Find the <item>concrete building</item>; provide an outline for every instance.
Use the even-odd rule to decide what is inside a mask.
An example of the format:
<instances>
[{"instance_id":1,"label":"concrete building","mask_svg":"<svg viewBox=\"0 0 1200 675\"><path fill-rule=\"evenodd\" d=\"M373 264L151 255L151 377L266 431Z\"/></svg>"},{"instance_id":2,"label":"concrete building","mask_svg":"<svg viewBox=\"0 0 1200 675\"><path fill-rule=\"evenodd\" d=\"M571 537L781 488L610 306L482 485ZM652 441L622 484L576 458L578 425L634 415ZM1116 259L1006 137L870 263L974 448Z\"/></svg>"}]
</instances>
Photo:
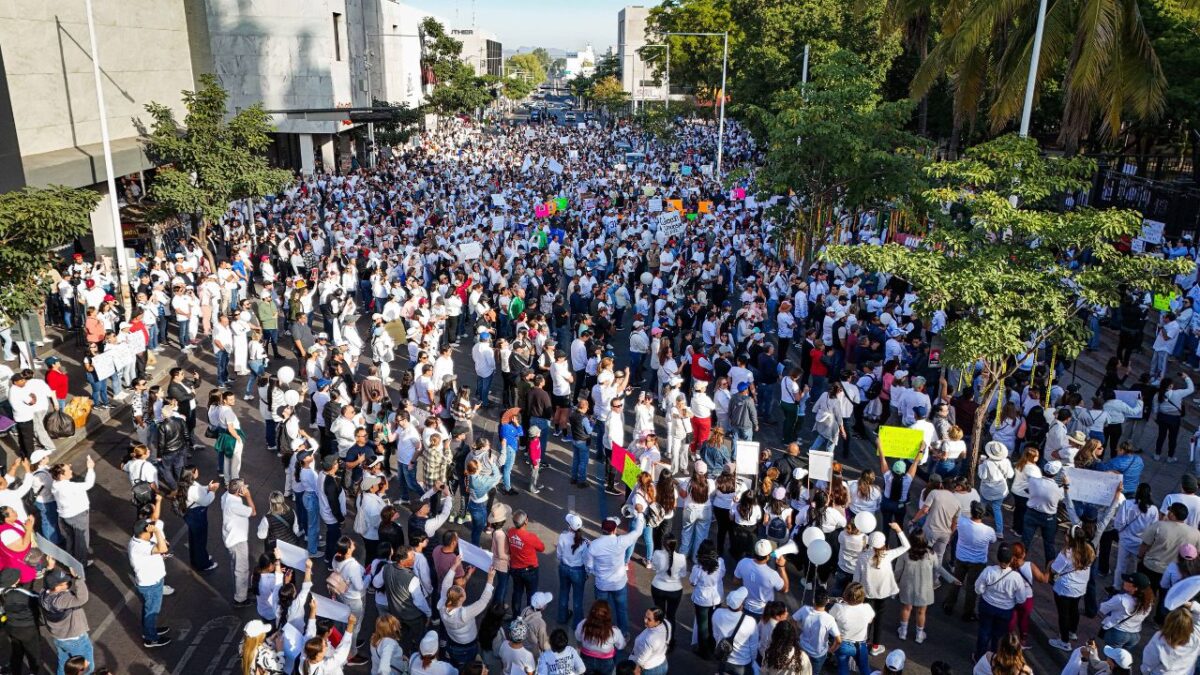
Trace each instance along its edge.
<instances>
[{"instance_id":1,"label":"concrete building","mask_svg":"<svg viewBox=\"0 0 1200 675\"><path fill-rule=\"evenodd\" d=\"M584 50L576 52L568 52L565 58L565 64L563 72L564 79L569 80L579 76L588 77L595 71L596 58L591 44L588 44Z\"/></svg>"},{"instance_id":2,"label":"concrete building","mask_svg":"<svg viewBox=\"0 0 1200 675\"><path fill-rule=\"evenodd\" d=\"M493 33L474 27L467 28L454 28L449 30L450 36L462 42L461 59L473 67L477 75L483 75L488 74L499 77L504 75L504 69L502 51L502 45Z\"/></svg>"},{"instance_id":3,"label":"concrete building","mask_svg":"<svg viewBox=\"0 0 1200 675\"><path fill-rule=\"evenodd\" d=\"M655 80L652 67L644 61L638 50L651 42L646 39L646 27L650 9L643 6L628 6L618 11L618 35L617 56L621 69L623 90L629 93L631 100L636 107L644 101L664 101L666 95L665 82L659 82Z\"/></svg>"},{"instance_id":4,"label":"concrete building","mask_svg":"<svg viewBox=\"0 0 1200 675\"><path fill-rule=\"evenodd\" d=\"M393 0L364 0L363 22L369 70L368 93L375 99L417 107L423 102L424 94L421 67L421 42L419 34L419 26L429 14Z\"/></svg>"},{"instance_id":5,"label":"concrete building","mask_svg":"<svg viewBox=\"0 0 1200 675\"><path fill-rule=\"evenodd\" d=\"M8 0L0 3L0 82L0 190L55 184L96 189L105 196L93 214L94 239L98 253L111 253L118 229L112 221L111 199L106 186L97 100L84 0ZM194 87L184 6L176 0L93 0L93 16L100 59L105 110L111 141L114 174L119 177L134 176L153 166L141 150L137 121L149 122L144 105L156 100L183 114L180 92Z\"/></svg>"}]
</instances>

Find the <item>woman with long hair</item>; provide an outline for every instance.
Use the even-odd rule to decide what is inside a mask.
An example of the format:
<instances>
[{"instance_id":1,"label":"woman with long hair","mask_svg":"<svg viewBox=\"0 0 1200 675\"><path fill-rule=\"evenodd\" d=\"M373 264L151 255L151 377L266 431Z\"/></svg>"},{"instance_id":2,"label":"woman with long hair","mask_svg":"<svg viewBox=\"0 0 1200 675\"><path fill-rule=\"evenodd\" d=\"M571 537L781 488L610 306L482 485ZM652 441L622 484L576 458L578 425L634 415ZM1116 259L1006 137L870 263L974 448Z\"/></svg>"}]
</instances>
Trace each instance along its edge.
<instances>
[{"instance_id":1,"label":"woman with long hair","mask_svg":"<svg viewBox=\"0 0 1200 675\"><path fill-rule=\"evenodd\" d=\"M370 638L370 650L372 661L371 675L389 675L407 670L407 663L400 645L401 635L400 623L393 615L382 612L376 620L374 632Z\"/></svg>"},{"instance_id":2,"label":"woman with long hair","mask_svg":"<svg viewBox=\"0 0 1200 675\"><path fill-rule=\"evenodd\" d=\"M995 652L988 652L981 657L973 669L973 675L1033 675L1033 669L1026 664L1020 638L1014 633L1009 633L1001 639Z\"/></svg>"},{"instance_id":3,"label":"woman with long hair","mask_svg":"<svg viewBox=\"0 0 1200 675\"><path fill-rule=\"evenodd\" d=\"M710 471L715 472L719 475L731 461L730 449L727 440L727 435L723 427L717 426L712 429L710 435L700 447L700 457L707 465Z\"/></svg>"},{"instance_id":4,"label":"woman with long hair","mask_svg":"<svg viewBox=\"0 0 1200 675\"><path fill-rule=\"evenodd\" d=\"M556 556L558 560L559 589L557 611L557 622L566 626L572 617L577 618L583 615L584 588L587 575L586 568L586 560L589 544L582 534L583 521L576 513L568 513L566 517L567 529L560 534L556 547ZM573 606L573 612L568 612L568 606Z\"/></svg>"},{"instance_id":5,"label":"woman with long hair","mask_svg":"<svg viewBox=\"0 0 1200 675\"><path fill-rule=\"evenodd\" d=\"M758 528L763 518L762 508L758 505L753 492L747 490L741 496L731 514L733 525L733 539L730 552L732 560L738 561L750 554L756 538Z\"/></svg>"},{"instance_id":6,"label":"woman with long hair","mask_svg":"<svg viewBox=\"0 0 1200 675\"><path fill-rule=\"evenodd\" d=\"M446 652L449 661L455 668L461 668L475 659L479 652L478 626L475 620L487 607L493 596L496 571L494 567L488 571L486 581L480 596L474 603L466 604L467 596L464 587L457 585L456 580L466 578L457 576L453 573L446 574L441 584L441 592L437 607L447 637ZM458 565L462 565L460 556Z\"/></svg>"},{"instance_id":7,"label":"woman with long hair","mask_svg":"<svg viewBox=\"0 0 1200 675\"><path fill-rule=\"evenodd\" d=\"M350 536L341 536L336 543L336 552L333 559L332 572L340 575L345 582L345 589L335 599L348 606L352 616L356 618L361 626L365 615L365 596L367 584L364 567L355 556L357 544ZM367 659L358 654L357 643L352 649L348 665L362 665L368 663ZM346 638L357 640L358 636L354 635Z\"/></svg>"},{"instance_id":8,"label":"woman with long hair","mask_svg":"<svg viewBox=\"0 0 1200 675\"><path fill-rule=\"evenodd\" d=\"M642 512L647 522L642 533L642 538L644 546L643 563L648 569L653 569L651 561L653 550L653 529L661 515L657 510L657 506L653 511L650 506L656 503L656 490L653 478L650 473L644 471L639 474L634 488L630 493L627 503L628 509ZM627 561L632 557L636 544L627 553Z\"/></svg>"},{"instance_id":9,"label":"woman with long hair","mask_svg":"<svg viewBox=\"0 0 1200 675\"><path fill-rule=\"evenodd\" d=\"M932 550L923 531L919 528L914 528L908 533L909 549L906 554L898 557L895 570L895 574L900 591L898 598L901 604L900 619L898 635L902 641L908 638L908 625L910 617L915 612L915 621L916 627L915 642L919 644L925 641L926 610L934 601L934 575L949 583L962 584L942 567L936 555Z\"/></svg>"},{"instance_id":10,"label":"woman with long hair","mask_svg":"<svg viewBox=\"0 0 1200 675\"><path fill-rule=\"evenodd\" d=\"M1031 480L1042 477L1042 473L1038 465L1040 450L1035 445L1026 445L1014 468L1014 476L1011 487L1013 498L1013 517L1011 529L1019 537L1023 534L1022 530L1029 497L1029 484Z\"/></svg>"},{"instance_id":11,"label":"woman with long hair","mask_svg":"<svg viewBox=\"0 0 1200 675\"><path fill-rule=\"evenodd\" d=\"M678 496L681 500L682 525L680 547L683 554L689 561L693 558L701 543L707 540L713 517L712 498L716 490L716 483L708 477L709 466L702 460L697 460L694 464L691 476L687 483L678 489Z\"/></svg>"},{"instance_id":12,"label":"woman with long hair","mask_svg":"<svg viewBox=\"0 0 1200 675\"><path fill-rule=\"evenodd\" d=\"M662 544L662 538L665 533L673 531L673 519L675 515L677 504L677 486L671 473L664 470L659 474L655 489L655 502L660 518L658 524L654 526L652 533L652 541L654 549L660 548Z\"/></svg>"},{"instance_id":13,"label":"woman with long hair","mask_svg":"<svg viewBox=\"0 0 1200 675\"><path fill-rule=\"evenodd\" d=\"M900 546L893 548L887 548L887 536L881 531L872 532L868 539L868 548L861 553L858 559L855 572L855 581L862 584L866 598L874 611L870 643L870 655L880 655L886 650L881 642L882 624L882 613L885 600L900 593L892 563L910 549L910 545L899 523L891 523L890 527L899 538Z\"/></svg>"},{"instance_id":14,"label":"woman with long hair","mask_svg":"<svg viewBox=\"0 0 1200 675\"><path fill-rule=\"evenodd\" d=\"M1027 585L1030 591L1030 597L1024 602L1014 606L1013 613L1009 626L1009 631L1018 635L1024 648L1030 648L1031 644L1029 638L1031 627L1030 623L1034 605L1033 590L1033 585L1035 581L1039 583L1050 583L1050 576L1035 564L1027 559L1027 550L1022 542L1016 542L1011 545L1012 559L1009 564L1009 568L1018 573Z\"/></svg>"},{"instance_id":15,"label":"woman with long hair","mask_svg":"<svg viewBox=\"0 0 1200 675\"><path fill-rule=\"evenodd\" d=\"M1153 398L1153 408L1157 430L1154 459L1157 461L1162 459L1162 447L1165 440L1168 446L1167 463L1173 463L1177 461L1175 456L1179 431L1184 411L1184 402L1196 390L1189 375L1181 373L1184 384L1183 388L1177 388L1175 380L1170 377L1164 377L1160 382L1157 394Z\"/></svg>"},{"instance_id":16,"label":"woman with long hair","mask_svg":"<svg viewBox=\"0 0 1200 675\"><path fill-rule=\"evenodd\" d=\"M991 439L1004 445L1010 454L1015 453L1024 431L1024 420L1017 405L1011 401L1005 403L1002 408L1000 418L990 424Z\"/></svg>"},{"instance_id":17,"label":"woman with long hair","mask_svg":"<svg viewBox=\"0 0 1200 675\"><path fill-rule=\"evenodd\" d=\"M1104 631L1103 636L1106 645L1127 649L1131 649L1139 643L1142 624L1155 608L1155 592L1148 577L1140 573L1123 576L1122 592L1114 595L1100 605L1099 610Z\"/></svg>"},{"instance_id":18,"label":"woman with long hair","mask_svg":"<svg viewBox=\"0 0 1200 675\"><path fill-rule=\"evenodd\" d=\"M697 647L699 655L703 658L711 658L715 644L712 627L712 614L724 598L723 583L725 565L713 542L706 539L701 541L689 577L689 581L693 588L691 598L694 608Z\"/></svg>"},{"instance_id":19,"label":"woman with long hair","mask_svg":"<svg viewBox=\"0 0 1200 675\"><path fill-rule=\"evenodd\" d=\"M1116 563L1113 573L1113 589L1117 588L1116 582L1135 570L1138 558L1138 552L1142 542L1142 535L1147 527L1159 519L1159 511L1153 500L1151 486L1147 483L1139 483L1132 500L1123 500L1118 507L1112 521L1113 527L1118 534L1118 543Z\"/></svg>"},{"instance_id":20,"label":"woman with long hair","mask_svg":"<svg viewBox=\"0 0 1200 675\"><path fill-rule=\"evenodd\" d=\"M770 641L766 649L760 670L760 675L812 675L812 664L807 654L799 647L800 639L799 630L795 622L789 618L779 621L771 632Z\"/></svg>"},{"instance_id":21,"label":"woman with long hair","mask_svg":"<svg viewBox=\"0 0 1200 675\"><path fill-rule=\"evenodd\" d=\"M1090 575L1091 566L1095 559L1096 554L1082 527L1073 527L1068 536L1068 543L1049 566L1053 576L1053 593L1058 616L1059 638L1049 640L1049 645L1068 652L1072 651L1071 641L1075 639L1079 621L1079 602L1085 593Z\"/></svg>"},{"instance_id":22,"label":"woman with long hair","mask_svg":"<svg viewBox=\"0 0 1200 675\"><path fill-rule=\"evenodd\" d=\"M879 487L875 485L876 474L873 470L867 469L862 472L857 480L847 482L847 488L850 499L848 507L852 518L860 513L870 513L877 516L882 498L882 492Z\"/></svg>"},{"instance_id":23,"label":"woman with long hair","mask_svg":"<svg viewBox=\"0 0 1200 675\"><path fill-rule=\"evenodd\" d=\"M258 614L261 619L274 624L278 615L278 603L280 589L286 583L290 584L292 572L290 568L286 568L278 561L273 553L262 553L259 558L251 577L251 586L257 599L256 605Z\"/></svg>"},{"instance_id":24,"label":"woman with long hair","mask_svg":"<svg viewBox=\"0 0 1200 675\"><path fill-rule=\"evenodd\" d=\"M651 596L655 606L662 609L673 628L676 624L676 617L682 594L683 582L688 576L687 562L685 556L678 552L678 541L673 533L667 532L661 539L661 547L656 549L652 559L655 570L655 575L651 583ZM675 643L675 635L673 629L669 644L672 649Z\"/></svg>"},{"instance_id":25,"label":"woman with long hair","mask_svg":"<svg viewBox=\"0 0 1200 675\"><path fill-rule=\"evenodd\" d=\"M208 553L208 508L214 501L220 485L217 481L212 481L207 484L198 483L199 471L195 465L186 465L181 473L174 497L177 510L183 514L188 530L188 546L190 563L197 572L208 573L216 569L219 565Z\"/></svg>"},{"instance_id":26,"label":"woman with long hair","mask_svg":"<svg viewBox=\"0 0 1200 675\"><path fill-rule=\"evenodd\" d=\"M1142 672L1158 675L1173 675L1190 673L1200 655L1200 603L1189 601L1167 614L1161 626L1144 648L1142 656Z\"/></svg>"},{"instance_id":27,"label":"woman with long hair","mask_svg":"<svg viewBox=\"0 0 1200 675\"><path fill-rule=\"evenodd\" d=\"M242 675L285 675L284 665L286 660L283 653L282 639L283 631L273 631L271 625L261 620L252 620L244 627L244 638L242 648Z\"/></svg>"},{"instance_id":28,"label":"woman with long hair","mask_svg":"<svg viewBox=\"0 0 1200 675\"><path fill-rule=\"evenodd\" d=\"M713 516L717 526L716 541L717 550L722 552L727 550L726 543L731 540L733 535L732 512L738 496L738 489L737 480L732 468L726 467L719 475L715 482L716 489L712 496Z\"/></svg>"},{"instance_id":29,"label":"woman with long hair","mask_svg":"<svg viewBox=\"0 0 1200 675\"><path fill-rule=\"evenodd\" d=\"M605 675L612 675L615 670L615 658L617 651L624 649L626 643L623 634L613 624L610 606L605 600L598 600L593 603L586 617L576 626L575 635L580 645L581 655L588 672L596 672Z\"/></svg>"},{"instance_id":30,"label":"woman with long hair","mask_svg":"<svg viewBox=\"0 0 1200 675\"><path fill-rule=\"evenodd\" d=\"M800 533L807 527L816 527L821 530L826 542L829 543L833 552L829 560L816 568L815 573L816 579L822 583L826 582L837 564L839 558L838 539L838 531L846 527L848 522L844 511L831 505L828 494L824 491L818 489L813 492L811 505L806 512L806 520L795 528L796 532Z\"/></svg>"}]
</instances>

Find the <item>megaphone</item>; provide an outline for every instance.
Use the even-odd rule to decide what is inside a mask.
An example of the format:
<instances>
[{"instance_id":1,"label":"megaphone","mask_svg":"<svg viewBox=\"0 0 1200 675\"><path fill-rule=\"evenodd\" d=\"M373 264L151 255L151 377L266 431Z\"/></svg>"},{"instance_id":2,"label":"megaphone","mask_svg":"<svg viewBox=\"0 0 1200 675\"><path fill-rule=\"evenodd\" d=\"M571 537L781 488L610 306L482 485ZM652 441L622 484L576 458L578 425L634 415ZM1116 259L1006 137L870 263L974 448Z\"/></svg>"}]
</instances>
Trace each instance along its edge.
<instances>
[{"instance_id":1,"label":"megaphone","mask_svg":"<svg viewBox=\"0 0 1200 675\"><path fill-rule=\"evenodd\" d=\"M788 542L775 549L771 554L772 558L777 558L792 554L798 553L799 548L794 540L789 540Z\"/></svg>"}]
</instances>

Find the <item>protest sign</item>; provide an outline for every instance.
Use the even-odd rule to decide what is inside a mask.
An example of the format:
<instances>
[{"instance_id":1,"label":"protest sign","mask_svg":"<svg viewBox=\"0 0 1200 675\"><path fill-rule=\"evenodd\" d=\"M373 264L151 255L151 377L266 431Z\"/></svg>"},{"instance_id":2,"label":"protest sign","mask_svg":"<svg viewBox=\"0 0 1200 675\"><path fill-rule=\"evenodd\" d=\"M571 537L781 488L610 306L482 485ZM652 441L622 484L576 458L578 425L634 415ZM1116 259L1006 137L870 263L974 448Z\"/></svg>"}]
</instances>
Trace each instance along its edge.
<instances>
[{"instance_id":1,"label":"protest sign","mask_svg":"<svg viewBox=\"0 0 1200 675\"><path fill-rule=\"evenodd\" d=\"M833 474L833 452L809 450L809 479L816 480L831 482Z\"/></svg>"},{"instance_id":2,"label":"protest sign","mask_svg":"<svg viewBox=\"0 0 1200 675\"><path fill-rule=\"evenodd\" d=\"M503 195L497 194L492 194L491 199L492 205L498 207L507 207L507 203Z\"/></svg>"},{"instance_id":3,"label":"protest sign","mask_svg":"<svg viewBox=\"0 0 1200 675\"><path fill-rule=\"evenodd\" d=\"M751 196L747 196L745 203L745 207L748 209L758 209L759 205L755 197Z\"/></svg>"},{"instance_id":4,"label":"protest sign","mask_svg":"<svg viewBox=\"0 0 1200 675\"><path fill-rule=\"evenodd\" d=\"M760 462L759 456L760 452L760 445L758 442L738 440L735 443L735 453L734 458L736 469L736 473L740 475L757 475Z\"/></svg>"},{"instance_id":5,"label":"protest sign","mask_svg":"<svg viewBox=\"0 0 1200 675\"><path fill-rule=\"evenodd\" d=\"M707 177L712 177L713 167L711 164L701 165L700 169L701 173Z\"/></svg>"},{"instance_id":6,"label":"protest sign","mask_svg":"<svg viewBox=\"0 0 1200 675\"><path fill-rule=\"evenodd\" d=\"M880 426L879 431L879 439L884 457L911 460L916 460L924 439L923 432L919 429L890 426Z\"/></svg>"},{"instance_id":7,"label":"protest sign","mask_svg":"<svg viewBox=\"0 0 1200 675\"><path fill-rule=\"evenodd\" d=\"M666 200L672 210L682 213L684 211L682 199L673 199L669 200Z\"/></svg>"},{"instance_id":8,"label":"protest sign","mask_svg":"<svg viewBox=\"0 0 1200 675\"><path fill-rule=\"evenodd\" d=\"M660 198L653 198L649 200L648 205L649 212L655 213L662 212L663 208L663 200Z\"/></svg>"},{"instance_id":9,"label":"protest sign","mask_svg":"<svg viewBox=\"0 0 1200 675\"><path fill-rule=\"evenodd\" d=\"M1113 503L1114 497L1123 484L1123 476L1119 473L1113 473L1070 467L1063 467L1064 474L1069 482L1070 496L1073 501L1096 505L1107 506Z\"/></svg>"},{"instance_id":10,"label":"protest sign","mask_svg":"<svg viewBox=\"0 0 1200 675\"><path fill-rule=\"evenodd\" d=\"M95 371L95 378L101 381L111 377L116 371L114 353L110 351L105 351L107 352L96 355L92 360L93 367Z\"/></svg>"},{"instance_id":11,"label":"protest sign","mask_svg":"<svg viewBox=\"0 0 1200 675\"><path fill-rule=\"evenodd\" d=\"M586 123L584 122L578 122L577 125L577 129L581 130L585 130L586 128Z\"/></svg>"},{"instance_id":12,"label":"protest sign","mask_svg":"<svg viewBox=\"0 0 1200 675\"><path fill-rule=\"evenodd\" d=\"M711 212L714 204L710 201L699 201L698 204L698 212L702 214L706 214Z\"/></svg>"},{"instance_id":13,"label":"protest sign","mask_svg":"<svg viewBox=\"0 0 1200 675\"><path fill-rule=\"evenodd\" d=\"M688 165L681 166L681 174L684 176L690 176L692 173L692 166Z\"/></svg>"},{"instance_id":14,"label":"protest sign","mask_svg":"<svg viewBox=\"0 0 1200 675\"><path fill-rule=\"evenodd\" d=\"M520 168L521 172L524 173L528 171L532 163L531 159L527 154L524 159Z\"/></svg>"},{"instance_id":15,"label":"protest sign","mask_svg":"<svg viewBox=\"0 0 1200 675\"><path fill-rule=\"evenodd\" d=\"M1144 219L1142 223L1142 230L1140 238L1149 243L1158 244L1162 244L1165 227L1165 223L1158 221L1148 219Z\"/></svg>"},{"instance_id":16,"label":"protest sign","mask_svg":"<svg viewBox=\"0 0 1200 675\"><path fill-rule=\"evenodd\" d=\"M459 259L463 261L473 260L481 257L482 251L482 245L478 242L465 242L460 244L458 248L459 252Z\"/></svg>"},{"instance_id":17,"label":"protest sign","mask_svg":"<svg viewBox=\"0 0 1200 675\"><path fill-rule=\"evenodd\" d=\"M146 351L147 347L146 338L146 334L139 330L136 330L129 333L127 344L135 356Z\"/></svg>"},{"instance_id":18,"label":"protest sign","mask_svg":"<svg viewBox=\"0 0 1200 675\"><path fill-rule=\"evenodd\" d=\"M1171 304L1177 296L1177 294L1173 292L1169 295L1164 295L1156 293L1152 295L1152 303L1154 309L1160 312L1168 312L1171 308Z\"/></svg>"},{"instance_id":19,"label":"protest sign","mask_svg":"<svg viewBox=\"0 0 1200 675\"><path fill-rule=\"evenodd\" d=\"M665 236L670 237L674 237L682 235L686 228L686 222L682 220L678 211L669 211L661 214L658 218L658 230Z\"/></svg>"},{"instance_id":20,"label":"protest sign","mask_svg":"<svg viewBox=\"0 0 1200 675\"><path fill-rule=\"evenodd\" d=\"M638 478L641 473L641 467L635 462L627 463L621 473L621 481L632 490L636 488Z\"/></svg>"},{"instance_id":21,"label":"protest sign","mask_svg":"<svg viewBox=\"0 0 1200 675\"><path fill-rule=\"evenodd\" d=\"M568 206L568 199L565 197L558 197L555 201L556 211L563 211L567 210Z\"/></svg>"},{"instance_id":22,"label":"protest sign","mask_svg":"<svg viewBox=\"0 0 1200 675\"><path fill-rule=\"evenodd\" d=\"M54 559L57 564L63 565L71 569L75 576L81 579L85 579L85 568L80 562L64 550L43 537L43 536L34 532L34 538L38 549L47 556Z\"/></svg>"},{"instance_id":23,"label":"protest sign","mask_svg":"<svg viewBox=\"0 0 1200 675\"><path fill-rule=\"evenodd\" d=\"M1115 398L1124 402L1131 407L1138 407L1141 401L1141 392L1132 390L1115 390L1114 392Z\"/></svg>"},{"instance_id":24,"label":"protest sign","mask_svg":"<svg viewBox=\"0 0 1200 675\"><path fill-rule=\"evenodd\" d=\"M306 570L306 563L308 559L308 553L306 549L283 541L275 542L279 552L279 561L288 567L299 570Z\"/></svg>"},{"instance_id":25,"label":"protest sign","mask_svg":"<svg viewBox=\"0 0 1200 675\"><path fill-rule=\"evenodd\" d=\"M579 157L579 152L573 149L568 151L568 157L571 159L578 159Z\"/></svg>"},{"instance_id":26,"label":"protest sign","mask_svg":"<svg viewBox=\"0 0 1200 675\"><path fill-rule=\"evenodd\" d=\"M738 200L744 200L746 196L746 192L745 188L739 187L733 190L733 199Z\"/></svg>"},{"instance_id":27,"label":"protest sign","mask_svg":"<svg viewBox=\"0 0 1200 675\"><path fill-rule=\"evenodd\" d=\"M545 204L539 204L535 206L535 217L540 218L545 218L549 216L549 207Z\"/></svg>"},{"instance_id":28,"label":"protest sign","mask_svg":"<svg viewBox=\"0 0 1200 675\"><path fill-rule=\"evenodd\" d=\"M315 593L310 593L311 597L315 600L316 608L316 615L320 617L326 618L338 623L344 623L348 622L350 615L350 607L345 604Z\"/></svg>"},{"instance_id":29,"label":"protest sign","mask_svg":"<svg viewBox=\"0 0 1200 675\"><path fill-rule=\"evenodd\" d=\"M1134 238L1131 242L1131 251L1137 253L1141 253L1145 252L1146 241L1140 238Z\"/></svg>"},{"instance_id":30,"label":"protest sign","mask_svg":"<svg viewBox=\"0 0 1200 675\"><path fill-rule=\"evenodd\" d=\"M564 135L559 137L559 141L561 145L567 145L571 142L570 141L569 137Z\"/></svg>"},{"instance_id":31,"label":"protest sign","mask_svg":"<svg viewBox=\"0 0 1200 675\"><path fill-rule=\"evenodd\" d=\"M547 162L547 168L553 173L561 175L563 171L563 166L558 162L552 159Z\"/></svg>"},{"instance_id":32,"label":"protest sign","mask_svg":"<svg viewBox=\"0 0 1200 675\"><path fill-rule=\"evenodd\" d=\"M460 540L459 545L459 551L462 557L463 562L483 571L491 570L493 562L493 557L490 551L487 551L466 541Z\"/></svg>"},{"instance_id":33,"label":"protest sign","mask_svg":"<svg viewBox=\"0 0 1200 675\"><path fill-rule=\"evenodd\" d=\"M491 223L492 221L492 231L498 232L503 230L505 226L505 220L503 215L492 216Z\"/></svg>"}]
</instances>

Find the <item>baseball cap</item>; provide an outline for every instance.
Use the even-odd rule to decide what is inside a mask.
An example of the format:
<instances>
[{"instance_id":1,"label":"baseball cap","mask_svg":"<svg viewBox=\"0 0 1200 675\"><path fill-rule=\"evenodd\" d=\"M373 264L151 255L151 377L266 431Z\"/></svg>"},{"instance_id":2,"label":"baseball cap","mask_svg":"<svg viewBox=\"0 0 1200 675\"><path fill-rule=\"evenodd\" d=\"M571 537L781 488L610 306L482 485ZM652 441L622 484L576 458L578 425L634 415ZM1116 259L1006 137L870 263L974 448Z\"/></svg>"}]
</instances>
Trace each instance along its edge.
<instances>
[{"instance_id":1,"label":"baseball cap","mask_svg":"<svg viewBox=\"0 0 1200 675\"><path fill-rule=\"evenodd\" d=\"M904 669L906 662L906 656L903 650L899 649L895 649L888 654L885 661L885 666L891 670L900 671Z\"/></svg>"},{"instance_id":2,"label":"baseball cap","mask_svg":"<svg viewBox=\"0 0 1200 675\"><path fill-rule=\"evenodd\" d=\"M1043 470L1044 475L1048 477L1056 475L1062 468L1061 462L1055 460L1051 460L1044 465Z\"/></svg>"},{"instance_id":3,"label":"baseball cap","mask_svg":"<svg viewBox=\"0 0 1200 675\"><path fill-rule=\"evenodd\" d=\"M1133 584L1137 589L1147 588L1152 585L1149 578L1145 573L1138 573L1123 575L1123 581Z\"/></svg>"},{"instance_id":4,"label":"baseball cap","mask_svg":"<svg viewBox=\"0 0 1200 675\"><path fill-rule=\"evenodd\" d=\"M892 466L892 471L897 474L902 474L906 472L907 468L903 460L896 460Z\"/></svg>"},{"instance_id":5,"label":"baseball cap","mask_svg":"<svg viewBox=\"0 0 1200 675\"><path fill-rule=\"evenodd\" d=\"M744 381L737 384L737 392L741 393L747 391L749 388L749 383Z\"/></svg>"},{"instance_id":6,"label":"baseball cap","mask_svg":"<svg viewBox=\"0 0 1200 675\"><path fill-rule=\"evenodd\" d=\"M420 653L425 656L437 656L439 645L439 639L436 631L428 631L421 640L419 646Z\"/></svg>"},{"instance_id":7,"label":"baseball cap","mask_svg":"<svg viewBox=\"0 0 1200 675\"><path fill-rule=\"evenodd\" d=\"M508 632L508 638L513 642L524 642L528 635L528 628L524 620L517 618L512 621L509 625Z\"/></svg>"},{"instance_id":8,"label":"baseball cap","mask_svg":"<svg viewBox=\"0 0 1200 675\"><path fill-rule=\"evenodd\" d=\"M1104 655L1110 659L1119 667L1127 670L1131 668L1133 664L1133 657L1128 651L1114 646L1108 645L1103 648Z\"/></svg>"},{"instance_id":9,"label":"baseball cap","mask_svg":"<svg viewBox=\"0 0 1200 675\"><path fill-rule=\"evenodd\" d=\"M51 357L46 358L44 362L47 367L51 367L61 361L56 357L51 356Z\"/></svg>"},{"instance_id":10,"label":"baseball cap","mask_svg":"<svg viewBox=\"0 0 1200 675\"><path fill-rule=\"evenodd\" d=\"M244 631L246 637L252 638L262 636L270 632L271 626L263 621L256 619L246 624Z\"/></svg>"},{"instance_id":11,"label":"baseball cap","mask_svg":"<svg viewBox=\"0 0 1200 675\"><path fill-rule=\"evenodd\" d=\"M535 592L530 598L530 604L536 609L543 609L551 602L553 595L549 592Z\"/></svg>"},{"instance_id":12,"label":"baseball cap","mask_svg":"<svg viewBox=\"0 0 1200 675\"><path fill-rule=\"evenodd\" d=\"M48 450L43 448L35 451L30 455L30 463L36 465L53 454Z\"/></svg>"},{"instance_id":13,"label":"baseball cap","mask_svg":"<svg viewBox=\"0 0 1200 675\"><path fill-rule=\"evenodd\" d=\"M1192 544L1183 544L1178 551L1179 555L1185 559L1191 560L1196 558L1198 553L1197 547Z\"/></svg>"},{"instance_id":14,"label":"baseball cap","mask_svg":"<svg viewBox=\"0 0 1200 675\"><path fill-rule=\"evenodd\" d=\"M62 584L71 582L72 578L70 573L60 567L54 567L45 574L45 588L52 589Z\"/></svg>"},{"instance_id":15,"label":"baseball cap","mask_svg":"<svg viewBox=\"0 0 1200 675\"><path fill-rule=\"evenodd\" d=\"M580 516L574 513L566 513L565 520L569 528L573 531L579 531L583 526L583 522Z\"/></svg>"},{"instance_id":16,"label":"baseball cap","mask_svg":"<svg viewBox=\"0 0 1200 675\"><path fill-rule=\"evenodd\" d=\"M726 605L731 609L736 609L741 608L745 600L748 596L747 588L741 587L729 592L726 596Z\"/></svg>"},{"instance_id":17,"label":"baseball cap","mask_svg":"<svg viewBox=\"0 0 1200 675\"><path fill-rule=\"evenodd\" d=\"M615 532L619 523L619 521L615 518L611 517L602 522L602 528L604 532L609 533Z\"/></svg>"},{"instance_id":18,"label":"baseball cap","mask_svg":"<svg viewBox=\"0 0 1200 675\"><path fill-rule=\"evenodd\" d=\"M363 479L361 483L361 490L365 492L370 490L382 483L382 478L376 475L371 474L367 474Z\"/></svg>"},{"instance_id":19,"label":"baseball cap","mask_svg":"<svg viewBox=\"0 0 1200 675\"><path fill-rule=\"evenodd\" d=\"M761 558L769 556L772 550L772 544L769 540L761 539L755 543L754 551L756 556Z\"/></svg>"}]
</instances>

